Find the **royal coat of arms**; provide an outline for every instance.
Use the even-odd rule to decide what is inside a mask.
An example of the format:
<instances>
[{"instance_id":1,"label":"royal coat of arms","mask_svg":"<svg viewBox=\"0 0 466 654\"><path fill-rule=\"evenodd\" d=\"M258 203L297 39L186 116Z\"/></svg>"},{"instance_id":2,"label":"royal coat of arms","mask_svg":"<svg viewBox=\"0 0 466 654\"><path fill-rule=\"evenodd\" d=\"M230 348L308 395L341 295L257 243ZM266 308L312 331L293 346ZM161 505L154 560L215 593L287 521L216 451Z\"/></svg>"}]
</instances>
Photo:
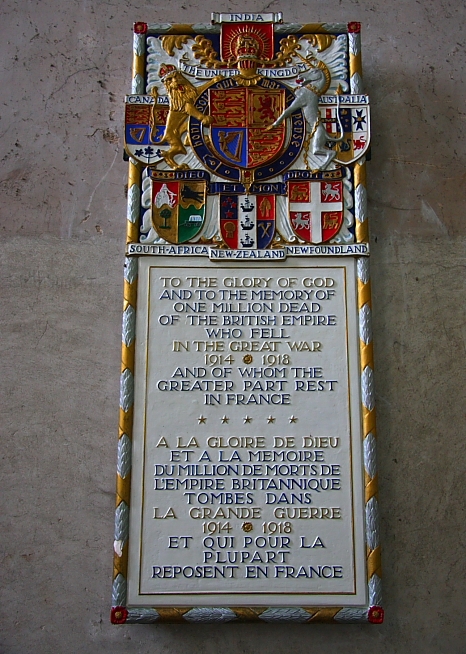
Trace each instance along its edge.
<instances>
[{"instance_id":1,"label":"royal coat of arms","mask_svg":"<svg viewBox=\"0 0 466 654\"><path fill-rule=\"evenodd\" d=\"M144 168L140 221L141 243L203 243L215 248L260 250L279 248L287 244L353 243L356 205L354 165L368 155L370 139L370 119L368 97L358 91L358 73L351 70L359 27L355 22L344 31L288 32L277 14L250 14L248 20L234 20L235 14L216 14L209 32L187 33L165 28L149 29L144 23L136 24L143 65L134 78L133 94L127 96L125 139L127 156Z\"/></svg>"}]
</instances>

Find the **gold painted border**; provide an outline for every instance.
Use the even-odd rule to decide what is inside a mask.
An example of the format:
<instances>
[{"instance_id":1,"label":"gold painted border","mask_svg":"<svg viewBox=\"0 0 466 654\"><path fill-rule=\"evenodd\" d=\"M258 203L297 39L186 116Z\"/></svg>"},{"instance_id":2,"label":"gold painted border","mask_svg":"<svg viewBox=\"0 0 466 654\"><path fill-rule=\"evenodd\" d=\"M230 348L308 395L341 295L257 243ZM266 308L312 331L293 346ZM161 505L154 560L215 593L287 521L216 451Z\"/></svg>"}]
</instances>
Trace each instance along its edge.
<instances>
[{"instance_id":1,"label":"gold painted border","mask_svg":"<svg viewBox=\"0 0 466 654\"><path fill-rule=\"evenodd\" d=\"M127 509L129 518L131 478L131 472L122 477L118 469L116 483L116 523L121 514L125 515ZM119 575L124 578L122 583L126 584L128 560L128 536L125 540L121 539L119 545L115 541L113 565L113 580L114 586ZM132 444L133 419L133 404L131 398L128 404L122 402L120 396L119 423L119 448L123 446L122 439L126 436ZM136 314L137 292L137 275L125 274L124 279L123 298L123 315L129 310L134 312L134 321ZM122 337L121 368L121 383L123 387L123 380L129 377L134 379L135 355L135 338L128 345ZM128 175L128 197L130 198L132 192L138 193L141 185L141 170L139 166L130 160ZM126 240L127 244L138 239L138 229L139 221L132 222L129 218L129 206L128 209ZM129 264L128 259L125 266L128 273ZM123 596L127 595L125 590Z\"/></svg>"}]
</instances>

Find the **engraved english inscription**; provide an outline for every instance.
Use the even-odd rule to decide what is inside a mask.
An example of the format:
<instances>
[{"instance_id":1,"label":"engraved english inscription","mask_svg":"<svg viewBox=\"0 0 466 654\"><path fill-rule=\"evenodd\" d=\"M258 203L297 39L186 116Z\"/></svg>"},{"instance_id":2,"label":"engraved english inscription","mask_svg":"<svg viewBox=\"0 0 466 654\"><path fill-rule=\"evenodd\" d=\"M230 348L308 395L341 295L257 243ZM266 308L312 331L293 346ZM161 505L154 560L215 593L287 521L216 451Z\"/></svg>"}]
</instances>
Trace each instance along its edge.
<instances>
[{"instance_id":1,"label":"engraved english inscription","mask_svg":"<svg viewBox=\"0 0 466 654\"><path fill-rule=\"evenodd\" d=\"M139 507L132 525L140 534L140 547L130 553L130 588L135 597L166 602L166 595L181 595L187 604L211 601L218 595L229 595L229 604L241 601L275 603L305 600L306 595L321 603L335 603L334 595L344 595L349 604L358 597L358 570L364 587L363 540L357 513L361 508L361 480L353 478L352 455L360 452L352 421L359 421L359 396L351 396L350 379L357 352L350 342L348 295L354 296L353 260L340 265L265 267L256 270L209 266L186 267L155 265L145 262L141 292L147 295L147 311L139 309L137 338L146 340L147 349L136 363L136 428L141 430L141 479L133 479L134 503Z\"/></svg>"}]
</instances>

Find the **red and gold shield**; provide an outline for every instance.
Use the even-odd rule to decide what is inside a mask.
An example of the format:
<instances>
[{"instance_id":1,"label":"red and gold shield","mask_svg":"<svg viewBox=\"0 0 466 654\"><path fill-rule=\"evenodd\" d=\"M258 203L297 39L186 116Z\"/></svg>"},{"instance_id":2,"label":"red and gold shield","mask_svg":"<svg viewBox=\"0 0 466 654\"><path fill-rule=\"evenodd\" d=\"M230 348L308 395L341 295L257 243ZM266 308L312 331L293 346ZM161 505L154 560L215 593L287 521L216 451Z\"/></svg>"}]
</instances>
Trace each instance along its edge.
<instances>
[{"instance_id":1,"label":"red and gold shield","mask_svg":"<svg viewBox=\"0 0 466 654\"><path fill-rule=\"evenodd\" d=\"M318 243L327 242L337 234L341 227L343 220L343 190L342 181L338 180L334 181L320 180L316 181L290 181L288 184L289 212L292 229L297 236L308 243Z\"/></svg>"},{"instance_id":2,"label":"red and gold shield","mask_svg":"<svg viewBox=\"0 0 466 654\"><path fill-rule=\"evenodd\" d=\"M285 123L270 130L266 130L281 114L285 107L285 90L281 88L269 89L258 87L236 87L224 89L210 89L210 115L212 119L211 130L211 142L216 155L230 165L242 168L255 168L264 165L279 155L285 144Z\"/></svg>"}]
</instances>

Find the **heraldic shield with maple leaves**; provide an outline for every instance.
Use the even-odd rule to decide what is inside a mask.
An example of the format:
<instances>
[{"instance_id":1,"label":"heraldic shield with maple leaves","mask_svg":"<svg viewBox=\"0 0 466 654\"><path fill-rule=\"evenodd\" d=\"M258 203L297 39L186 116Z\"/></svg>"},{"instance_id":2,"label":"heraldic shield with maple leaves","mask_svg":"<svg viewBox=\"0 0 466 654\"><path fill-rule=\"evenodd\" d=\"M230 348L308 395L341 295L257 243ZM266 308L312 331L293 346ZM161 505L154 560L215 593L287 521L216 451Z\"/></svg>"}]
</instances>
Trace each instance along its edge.
<instances>
[{"instance_id":1,"label":"heraldic shield with maple leaves","mask_svg":"<svg viewBox=\"0 0 466 654\"><path fill-rule=\"evenodd\" d=\"M355 208L358 202L354 167L368 155L370 118L368 97L360 91L360 75L351 66L358 54L353 45L359 42L359 23L344 26L308 26L297 32L282 22L281 14L214 14L211 26L167 26L136 23L138 68L133 76L133 93L126 98L125 147L129 159L143 170L140 197L134 200L138 204L139 244L204 244L212 248L236 250L274 250L288 245L355 244Z\"/></svg>"}]
</instances>

